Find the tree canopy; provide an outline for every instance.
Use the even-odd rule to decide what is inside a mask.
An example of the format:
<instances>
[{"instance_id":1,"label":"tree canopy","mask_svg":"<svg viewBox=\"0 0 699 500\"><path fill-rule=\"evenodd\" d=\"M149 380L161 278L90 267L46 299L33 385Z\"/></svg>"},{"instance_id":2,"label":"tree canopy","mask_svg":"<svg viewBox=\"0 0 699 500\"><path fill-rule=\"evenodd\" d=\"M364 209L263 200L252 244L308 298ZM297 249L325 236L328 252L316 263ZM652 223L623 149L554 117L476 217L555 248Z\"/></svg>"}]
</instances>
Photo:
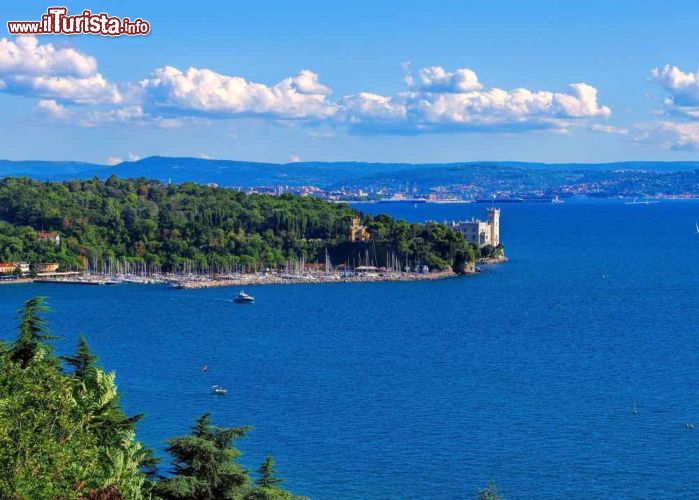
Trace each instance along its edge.
<instances>
[{"instance_id":1,"label":"tree canopy","mask_svg":"<svg viewBox=\"0 0 699 500\"><path fill-rule=\"evenodd\" d=\"M104 181L97 179L83 181L43 182L22 178L7 178L0 180L0 261L57 262L64 267L77 268L111 259L121 259L172 271L183 267L205 269L245 266L250 269L281 268L290 260L323 261L326 249L334 263L365 262L367 257L376 265L385 265L389 259L413 267L421 263L433 269L446 269L453 265L455 256L473 254L458 231L438 223L417 224L394 219L386 215L373 216L360 214L347 205L330 203L311 197L288 195L274 196L243 193L232 189L208 187L190 183L172 185L144 179L119 179L113 176ZM348 241L351 218L359 215L372 237L371 242L353 244ZM37 231L57 231L62 237L59 245L37 239Z\"/></svg>"},{"instance_id":2,"label":"tree canopy","mask_svg":"<svg viewBox=\"0 0 699 500\"><path fill-rule=\"evenodd\" d=\"M156 477L156 461L151 451L136 440L135 424L142 416L127 416L121 408L114 373L103 371L83 336L79 339L76 354L60 358L54 356L49 342L53 338L42 315L47 309L43 299L39 297L28 300L20 311L19 334L13 344L0 343L0 498L25 499L43 498L114 499L162 498L167 499L297 498L290 493L279 488L270 465L256 485L247 470L235 460L241 455L232 442L244 436L249 429L214 427L207 413L198 420L190 435L171 439L167 451L173 455L173 469L161 477ZM65 361L68 371L62 369L61 360Z\"/></svg>"}]
</instances>

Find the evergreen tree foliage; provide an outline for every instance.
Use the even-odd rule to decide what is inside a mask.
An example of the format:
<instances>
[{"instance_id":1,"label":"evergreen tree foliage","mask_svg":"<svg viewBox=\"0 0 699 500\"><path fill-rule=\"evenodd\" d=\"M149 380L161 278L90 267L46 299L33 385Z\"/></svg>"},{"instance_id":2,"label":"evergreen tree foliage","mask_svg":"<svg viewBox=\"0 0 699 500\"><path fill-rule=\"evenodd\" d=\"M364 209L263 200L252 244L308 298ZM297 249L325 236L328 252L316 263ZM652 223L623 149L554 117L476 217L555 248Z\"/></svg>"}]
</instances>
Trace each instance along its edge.
<instances>
[{"instance_id":1,"label":"evergreen tree foliage","mask_svg":"<svg viewBox=\"0 0 699 500\"><path fill-rule=\"evenodd\" d=\"M89 370L94 367L97 360L97 357L90 350L84 337L85 336L80 336L78 342L78 347L75 355L71 356L64 356L60 358L72 368L74 376L80 379L84 379Z\"/></svg>"},{"instance_id":2,"label":"evergreen tree foliage","mask_svg":"<svg viewBox=\"0 0 699 500\"><path fill-rule=\"evenodd\" d=\"M173 456L173 477L162 480L156 487L155 493L166 499L184 499L188 498L205 499L220 499L239 498L242 492L249 487L250 478L244 468L234 461L241 454L233 445L233 441L243 437L250 428L220 428L212 426L209 414L204 414L197 421L190 435L174 438L168 441L169 445L166 451Z\"/></svg>"},{"instance_id":3,"label":"evergreen tree foliage","mask_svg":"<svg viewBox=\"0 0 699 500\"><path fill-rule=\"evenodd\" d=\"M42 314L48 310L43 299L38 297L27 301L20 312L19 334L13 343L0 342L0 499L84 499L107 500L152 498L159 499L296 499L292 494L279 488L271 456L262 465L257 487L243 466L235 461L241 456L233 443L250 431L249 427L227 428L213 426L208 413L198 419L190 435L171 439L167 450L173 457L173 474L156 479L156 460L153 453L136 440L135 425L141 416L128 417L121 408L114 373L103 371L83 336L79 339L76 354L62 358L71 370L67 373L62 370L60 358L53 356L49 342L53 337Z\"/></svg>"},{"instance_id":4,"label":"evergreen tree foliage","mask_svg":"<svg viewBox=\"0 0 699 500\"><path fill-rule=\"evenodd\" d=\"M267 456L265 460L261 466L258 470L259 478L256 482L260 487L267 487L272 488L281 483L283 479L276 477L276 472L274 469L274 460L272 456Z\"/></svg>"},{"instance_id":5,"label":"evergreen tree foliage","mask_svg":"<svg viewBox=\"0 0 699 500\"><path fill-rule=\"evenodd\" d=\"M108 374L93 366L94 360L90 361L89 376L82 380L63 373L58 359L52 355L48 341L53 338L42 315L47 309L42 297L28 300L20 314L20 333L15 341L0 357L0 498L80 498L84 497L107 498L108 491L116 491L124 498L141 498L145 479L141 466L148 454L136 440L133 420L126 417L119 408L114 373ZM89 352L85 343L83 348Z\"/></svg>"},{"instance_id":6,"label":"evergreen tree foliage","mask_svg":"<svg viewBox=\"0 0 699 500\"><path fill-rule=\"evenodd\" d=\"M46 324L46 322L40 314L49 311L43 297L36 297L27 301L23 307L19 312L20 324L19 334L14 343L11 349L11 359L19 363L22 368L26 368L31 361L38 355L43 353L47 354L50 353L50 347L46 342L53 338L49 333Z\"/></svg>"},{"instance_id":7,"label":"evergreen tree foliage","mask_svg":"<svg viewBox=\"0 0 699 500\"><path fill-rule=\"evenodd\" d=\"M479 495L478 496L479 500L504 500L504 498L498 493L497 488L494 482L490 481L487 486L487 487L479 491Z\"/></svg>"},{"instance_id":8,"label":"evergreen tree foliage","mask_svg":"<svg viewBox=\"0 0 699 500\"><path fill-rule=\"evenodd\" d=\"M154 494L166 500L191 499L207 500L222 499L301 499L275 486L280 481L274 476L273 461L270 456L263 466L266 476L265 485L261 484L258 479L259 489L254 486L248 473L236 460L242 454L234 445L235 441L242 438L250 431L250 427L225 428L212 425L210 415L205 413L197 421L190 434L169 440L167 451L173 456L173 465L172 476L164 478L155 486Z\"/></svg>"},{"instance_id":9,"label":"evergreen tree foliage","mask_svg":"<svg viewBox=\"0 0 699 500\"><path fill-rule=\"evenodd\" d=\"M244 193L230 189L209 187L188 183L169 185L143 179L119 179L113 176L105 181L94 179L82 181L41 182L23 178L0 179L0 261L57 262L63 267L81 268L89 263L106 262L112 259L159 267L163 270L240 266L250 269L282 268L290 261L304 258L306 262L324 262L326 248L333 263L365 263L368 254L372 263L381 266L398 262L401 266L425 264L432 269L448 269L453 263L454 257L468 247L461 233L442 224L433 223L419 224L396 220L386 215L363 215L345 204L330 203L311 197L288 195L274 196ZM348 240L352 217L359 217L373 238L369 242L353 243ZM55 231L61 235L60 245L39 240L37 233L39 229Z\"/></svg>"}]
</instances>

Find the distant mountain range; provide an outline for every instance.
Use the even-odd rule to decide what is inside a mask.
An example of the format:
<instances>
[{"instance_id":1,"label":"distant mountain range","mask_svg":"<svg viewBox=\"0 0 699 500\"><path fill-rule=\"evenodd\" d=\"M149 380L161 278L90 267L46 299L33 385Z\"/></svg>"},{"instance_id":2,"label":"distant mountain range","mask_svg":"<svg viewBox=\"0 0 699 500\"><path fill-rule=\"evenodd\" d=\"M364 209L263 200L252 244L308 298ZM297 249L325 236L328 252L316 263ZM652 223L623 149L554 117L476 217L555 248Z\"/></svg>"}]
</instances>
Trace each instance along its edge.
<instances>
[{"instance_id":1,"label":"distant mountain range","mask_svg":"<svg viewBox=\"0 0 699 500\"><path fill-rule=\"evenodd\" d=\"M304 162L281 164L179 157L153 157L107 166L92 163L61 161L18 161L0 160L0 176L26 176L40 180L67 180L97 177L103 179L113 174L123 178L142 177L175 183L190 182L247 188L266 186L316 186L323 189L347 188L377 190L384 186L390 191L400 189L427 192L436 187L446 187L449 192L459 192L461 186L481 186L469 194L478 196L488 192L505 192L515 195L558 192L562 186L582 186L567 193L584 194L588 188L598 195L644 196L648 195L699 194L699 162L624 162L595 164L569 163L552 164L519 162L468 162L436 164L338 162Z\"/></svg>"},{"instance_id":2,"label":"distant mountain range","mask_svg":"<svg viewBox=\"0 0 699 500\"><path fill-rule=\"evenodd\" d=\"M18 161L0 160L0 176L26 176L41 180L59 180L82 179L95 177L105 178L113 174L123 178L140 177L176 182L216 183L223 186L238 186L243 187L281 185L295 186L310 185L325 187L343 180L349 180L362 176L424 168L425 165L365 163L344 162L335 163L310 162L281 164L179 157L149 157L133 162L125 162L112 166L89 163L54 161Z\"/></svg>"}]
</instances>

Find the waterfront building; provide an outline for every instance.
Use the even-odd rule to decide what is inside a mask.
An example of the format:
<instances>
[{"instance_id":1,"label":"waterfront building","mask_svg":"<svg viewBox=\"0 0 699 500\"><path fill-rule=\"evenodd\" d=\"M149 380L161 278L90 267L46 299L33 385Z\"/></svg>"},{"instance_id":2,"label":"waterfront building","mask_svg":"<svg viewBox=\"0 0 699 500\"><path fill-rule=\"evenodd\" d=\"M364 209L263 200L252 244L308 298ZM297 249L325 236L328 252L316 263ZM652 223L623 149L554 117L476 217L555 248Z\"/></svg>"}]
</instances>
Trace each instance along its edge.
<instances>
[{"instance_id":1,"label":"waterfront building","mask_svg":"<svg viewBox=\"0 0 699 500\"><path fill-rule=\"evenodd\" d=\"M349 231L349 242L365 242L371 240L371 235L364 225L362 225L359 217L353 217L351 223Z\"/></svg>"},{"instance_id":2,"label":"waterfront building","mask_svg":"<svg viewBox=\"0 0 699 500\"><path fill-rule=\"evenodd\" d=\"M14 273L17 266L15 263L7 262L0 262L0 274L9 274Z\"/></svg>"},{"instance_id":3,"label":"waterfront building","mask_svg":"<svg viewBox=\"0 0 699 500\"><path fill-rule=\"evenodd\" d=\"M474 218L466 221L452 221L451 226L461 232L468 243L476 245L481 248L487 245L496 246L500 244L499 222L500 222L500 208L490 208L486 210L487 220L483 221Z\"/></svg>"},{"instance_id":4,"label":"waterfront building","mask_svg":"<svg viewBox=\"0 0 699 500\"><path fill-rule=\"evenodd\" d=\"M59 267L59 264L55 263L36 263L38 264L34 264L36 271L40 273L53 272L57 271Z\"/></svg>"},{"instance_id":5,"label":"waterfront building","mask_svg":"<svg viewBox=\"0 0 699 500\"><path fill-rule=\"evenodd\" d=\"M18 268L20 272L25 275L30 273L30 265L25 262L0 262L0 274L14 274Z\"/></svg>"}]
</instances>

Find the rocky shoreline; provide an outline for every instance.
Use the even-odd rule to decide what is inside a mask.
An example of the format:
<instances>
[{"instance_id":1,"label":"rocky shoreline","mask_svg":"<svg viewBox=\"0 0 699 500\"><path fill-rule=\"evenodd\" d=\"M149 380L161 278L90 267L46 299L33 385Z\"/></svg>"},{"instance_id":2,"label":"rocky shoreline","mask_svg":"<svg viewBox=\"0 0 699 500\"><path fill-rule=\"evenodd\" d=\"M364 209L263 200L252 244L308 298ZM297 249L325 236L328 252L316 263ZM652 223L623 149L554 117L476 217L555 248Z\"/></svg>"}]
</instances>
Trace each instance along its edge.
<instances>
[{"instance_id":1,"label":"rocky shoreline","mask_svg":"<svg viewBox=\"0 0 699 500\"><path fill-rule=\"evenodd\" d=\"M508 262L508 258L503 255L503 256L498 257L494 258L482 258L478 259L478 264L489 265L501 264L502 263Z\"/></svg>"},{"instance_id":2,"label":"rocky shoreline","mask_svg":"<svg viewBox=\"0 0 699 500\"><path fill-rule=\"evenodd\" d=\"M335 277L313 276L294 278L289 278L271 275L265 276L250 275L237 278L224 278L200 280L186 280L170 285L177 289L200 289L205 288L262 285L280 285L303 284L336 283L394 282L429 281L456 277L460 275L450 270L423 274L411 273L401 273L370 276L341 276Z\"/></svg>"}]
</instances>

